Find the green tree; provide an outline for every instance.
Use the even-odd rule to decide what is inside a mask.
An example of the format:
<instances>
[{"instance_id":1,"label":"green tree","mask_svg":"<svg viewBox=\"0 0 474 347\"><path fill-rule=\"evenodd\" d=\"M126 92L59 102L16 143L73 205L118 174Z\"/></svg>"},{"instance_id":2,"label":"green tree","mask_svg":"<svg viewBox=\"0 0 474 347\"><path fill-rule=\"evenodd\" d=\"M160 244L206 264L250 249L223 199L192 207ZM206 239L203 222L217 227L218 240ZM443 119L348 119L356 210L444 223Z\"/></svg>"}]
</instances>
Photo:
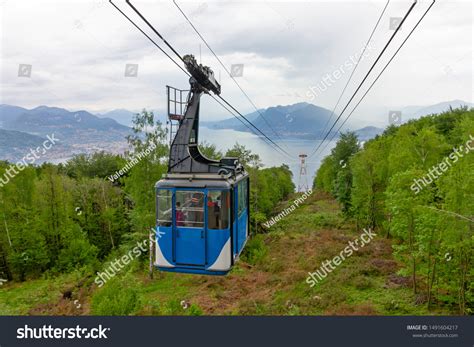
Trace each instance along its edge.
<instances>
[{"instance_id":1,"label":"green tree","mask_svg":"<svg viewBox=\"0 0 474 347\"><path fill-rule=\"evenodd\" d=\"M80 154L75 156L66 163L64 167L65 173L70 177L77 179L82 177L95 178L106 178L112 175L123 167L125 166L125 159L117 155L107 153L103 151L91 154Z\"/></svg>"},{"instance_id":2,"label":"green tree","mask_svg":"<svg viewBox=\"0 0 474 347\"><path fill-rule=\"evenodd\" d=\"M244 146L246 145L240 145L237 141L233 147L226 152L225 157L237 157L242 165L247 168L252 167L261 167L261 160L258 154L252 153L252 151Z\"/></svg>"},{"instance_id":3,"label":"green tree","mask_svg":"<svg viewBox=\"0 0 474 347\"><path fill-rule=\"evenodd\" d=\"M166 143L166 131L160 122L156 120L153 113L143 110L141 113L136 115L133 121L133 134L127 138L131 148L130 157L139 153L143 153L147 150L151 152L140 160L132 168L128 176L124 178L125 186L125 190L131 200L132 208L130 212L131 225L134 232L140 234L140 238L149 234L149 229L155 225L155 185L157 181L161 179L162 175L167 172L167 164L169 149Z\"/></svg>"},{"instance_id":4,"label":"green tree","mask_svg":"<svg viewBox=\"0 0 474 347\"><path fill-rule=\"evenodd\" d=\"M199 146L200 152L206 157L210 159L219 160L223 157L223 155L221 151L217 150L217 149L216 145L204 141L199 144Z\"/></svg>"}]
</instances>

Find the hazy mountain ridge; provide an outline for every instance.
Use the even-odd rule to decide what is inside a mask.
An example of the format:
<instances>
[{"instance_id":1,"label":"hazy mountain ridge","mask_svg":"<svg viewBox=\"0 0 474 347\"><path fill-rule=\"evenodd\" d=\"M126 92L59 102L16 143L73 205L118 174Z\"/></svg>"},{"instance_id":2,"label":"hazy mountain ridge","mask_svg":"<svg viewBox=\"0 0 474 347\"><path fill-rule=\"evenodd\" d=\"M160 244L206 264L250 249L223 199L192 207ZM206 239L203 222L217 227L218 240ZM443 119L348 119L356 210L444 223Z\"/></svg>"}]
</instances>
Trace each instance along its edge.
<instances>
[{"instance_id":1,"label":"hazy mountain ridge","mask_svg":"<svg viewBox=\"0 0 474 347\"><path fill-rule=\"evenodd\" d=\"M137 112L133 112L125 109L116 109L111 111L103 113L97 113L96 116L102 118L109 118L114 120L120 124L130 127L131 127L133 123L132 122L133 118Z\"/></svg>"},{"instance_id":2,"label":"hazy mountain ridge","mask_svg":"<svg viewBox=\"0 0 474 347\"><path fill-rule=\"evenodd\" d=\"M41 106L31 109L2 104L0 108L0 159L6 159L11 161L21 159L29 149L34 148L42 144L48 135L54 134L59 142L42 160L60 159L69 158L75 154L102 151L114 153L123 153L128 147L125 137L131 133L131 128L120 123L132 124L132 120L136 112L120 109L96 115L84 110L72 112L62 108L55 107ZM279 105L245 115L248 119L269 136L275 138L274 130L282 138L308 140L322 139L325 132L336 118L328 109L304 102L291 105ZM412 119L431 114L440 113L450 109L463 106L474 107L472 103L456 100L425 106L409 106L399 109L402 114L402 123ZM236 118L229 118L219 121L201 121L201 126L211 129L232 129L237 131L252 132ZM360 141L366 141L382 133L384 128L369 125L355 131ZM154 113L159 119L163 119L166 113L158 111Z\"/></svg>"},{"instance_id":3,"label":"hazy mountain ridge","mask_svg":"<svg viewBox=\"0 0 474 347\"><path fill-rule=\"evenodd\" d=\"M322 139L325 134L324 129L329 127L336 118L337 114L333 115L328 123L328 120L331 114L330 110L307 103L303 102L291 105L271 107L260 111L265 119L264 119L256 112L245 116L258 127L270 135L273 135L272 127L282 138L317 139ZM460 100L453 100L426 106L409 106L398 109L402 114L401 122L403 123L411 119L416 119L428 115L441 113L447 111L451 108L458 108L463 106L474 107L474 104ZM202 122L202 125L211 129L230 129L249 132L250 130L235 118L230 118L224 120L212 122ZM374 137L382 133L385 127L377 127L370 125L354 130L361 141L365 141ZM389 112L384 111L384 116L379 118L387 119L385 115ZM398 108L391 108L391 110L397 111ZM270 123L271 127L265 123ZM336 126L334 131L339 127Z\"/></svg>"},{"instance_id":4,"label":"hazy mountain ridge","mask_svg":"<svg viewBox=\"0 0 474 347\"><path fill-rule=\"evenodd\" d=\"M24 156L24 149L34 148L45 140L39 140L53 135L58 139L58 144L46 153L43 160L66 158L78 153L89 153L103 150L114 153L122 153L127 147L126 136L131 133L131 128L118 124L115 120L108 118L100 118L82 110L73 112L61 108L44 106L40 106L29 110L18 106L0 105L0 128L2 137L0 154L2 159L17 160Z\"/></svg>"},{"instance_id":5,"label":"hazy mountain ridge","mask_svg":"<svg viewBox=\"0 0 474 347\"><path fill-rule=\"evenodd\" d=\"M335 120L335 115L331 115L331 111L327 109L305 102L284 106L280 105L259 111L261 115L255 112L246 117L256 125L260 129L272 137L274 131L279 134L282 138L293 138L310 140L321 139L325 136L325 131L329 130L330 120ZM212 129L231 129L239 131L250 131L247 127L242 124L235 118L214 122L206 122L202 125ZM384 129L377 128L376 132L379 133ZM331 133L331 137L334 133L335 129ZM367 129L365 137L369 133Z\"/></svg>"},{"instance_id":6,"label":"hazy mountain ridge","mask_svg":"<svg viewBox=\"0 0 474 347\"><path fill-rule=\"evenodd\" d=\"M0 129L0 160L10 160L8 161L18 160L22 158L27 154L28 154L30 149L35 149L43 144L46 139L35 135L28 134L28 133L11 130Z\"/></svg>"},{"instance_id":7,"label":"hazy mountain ridge","mask_svg":"<svg viewBox=\"0 0 474 347\"><path fill-rule=\"evenodd\" d=\"M384 130L384 129L372 126L368 126L354 131L360 141L366 141L371 139L378 135L382 134Z\"/></svg>"},{"instance_id":8,"label":"hazy mountain ridge","mask_svg":"<svg viewBox=\"0 0 474 347\"><path fill-rule=\"evenodd\" d=\"M117 131L128 132L129 128L119 124L115 120L108 118L99 118L86 111L81 110L73 112L60 108L54 107L40 106L30 110L8 105L1 105L0 110L0 116L1 128L8 130L15 130L34 134L43 135L50 134L52 130L69 135L80 129L92 129L102 131Z\"/></svg>"},{"instance_id":9,"label":"hazy mountain ridge","mask_svg":"<svg viewBox=\"0 0 474 347\"><path fill-rule=\"evenodd\" d=\"M133 127L133 120L136 114L141 112L135 112L124 109L115 109L115 110L99 113L95 113L95 116L102 118L107 118L115 120L119 124L129 127ZM166 111L158 110L146 110L153 112L156 120L163 122L161 123L166 123L167 117L166 118L167 113Z\"/></svg>"},{"instance_id":10,"label":"hazy mountain ridge","mask_svg":"<svg viewBox=\"0 0 474 347\"><path fill-rule=\"evenodd\" d=\"M434 114L438 114L447 111L451 108L455 109L461 107L466 106L470 108L474 107L474 104L466 101L456 99L451 101L441 102L433 105L423 106L408 106L401 109L403 122L410 119L416 119L427 115Z\"/></svg>"}]
</instances>

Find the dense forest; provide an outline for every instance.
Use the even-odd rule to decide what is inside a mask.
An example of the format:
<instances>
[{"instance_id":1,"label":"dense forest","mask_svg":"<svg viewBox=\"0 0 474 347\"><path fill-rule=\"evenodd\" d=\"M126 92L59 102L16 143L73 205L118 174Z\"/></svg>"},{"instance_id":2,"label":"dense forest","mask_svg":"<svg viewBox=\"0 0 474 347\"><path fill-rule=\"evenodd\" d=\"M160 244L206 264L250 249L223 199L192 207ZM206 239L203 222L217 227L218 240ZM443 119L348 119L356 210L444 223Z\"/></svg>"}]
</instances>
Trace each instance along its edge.
<instances>
[{"instance_id":1,"label":"dense forest","mask_svg":"<svg viewBox=\"0 0 474 347\"><path fill-rule=\"evenodd\" d=\"M131 149L123 157L102 152L90 155L78 155L64 164L55 165L48 163L38 166L26 166L10 178L12 163L0 162L0 177L4 178L0 187L0 277L12 282L22 282L37 278L54 278L64 273L80 272L83 278L90 278L105 267L109 261L134 245L137 241L146 239L155 222L155 184L167 170L168 150L167 133L162 124L156 121L153 113L145 110L134 118L133 134L127 138ZM294 191L291 171L285 166L264 169L258 156L237 143L224 154L240 157L250 174L253 183L251 187L252 233L259 221L267 219L276 204ZM201 147L203 153L214 158L224 155L212 145L205 143Z\"/></svg>"},{"instance_id":2,"label":"dense forest","mask_svg":"<svg viewBox=\"0 0 474 347\"><path fill-rule=\"evenodd\" d=\"M122 156L100 153L76 156L64 164L25 167L7 180L13 163L0 162L0 257L0 277L9 281L1 287L0 313L21 314L175 315L226 314L473 314L474 306L473 233L474 207L474 110L457 109L411 121L399 127L391 126L375 139L362 143L350 132L342 134L331 154L324 159L314 181L315 191L304 205L269 230L262 227L263 223L292 203L299 195L294 193L291 170L286 166L263 168L260 157L238 143L224 153L208 142L201 144L201 150L207 157L238 156L251 176L250 202L252 235L238 265L226 277L180 275L159 272L153 280L148 277L148 254L144 252L100 289L94 281L95 276L147 238L155 222L155 184L167 170L168 144L166 131L150 112L144 111L134 119L134 134L128 138L130 150ZM364 228L376 230L377 238L318 286L310 288L304 279L322 261L331 257Z\"/></svg>"},{"instance_id":3,"label":"dense forest","mask_svg":"<svg viewBox=\"0 0 474 347\"><path fill-rule=\"evenodd\" d=\"M324 159L314 181L315 187L333 195L341 205L345 218L355 221L358 228L374 228L377 233L393 240L393 252L397 260L402 266L399 274L410 278L410 283L417 305L426 303L427 307L451 307L460 314L474 314L474 109L461 108L411 121L398 127L390 125L381 136L361 144L353 133L343 133L329 156Z\"/></svg>"}]
</instances>

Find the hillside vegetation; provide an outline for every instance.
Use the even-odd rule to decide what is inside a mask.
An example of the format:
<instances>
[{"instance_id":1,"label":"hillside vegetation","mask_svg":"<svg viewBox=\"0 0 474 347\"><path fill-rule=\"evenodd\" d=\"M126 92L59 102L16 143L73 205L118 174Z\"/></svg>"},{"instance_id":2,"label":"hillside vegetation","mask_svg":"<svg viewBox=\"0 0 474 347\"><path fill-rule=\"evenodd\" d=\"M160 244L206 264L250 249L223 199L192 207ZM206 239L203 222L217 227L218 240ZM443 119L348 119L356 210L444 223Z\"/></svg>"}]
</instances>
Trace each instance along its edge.
<instances>
[{"instance_id":1,"label":"hillside vegetation","mask_svg":"<svg viewBox=\"0 0 474 347\"><path fill-rule=\"evenodd\" d=\"M146 259L138 259L99 289L93 282L93 278L84 278L85 272L76 272L62 275L54 279L39 279L10 285L7 290L0 290L0 314L135 315L405 315L448 314L456 312L449 307L428 308L424 303L417 303L410 287L410 278L397 274L402 265L392 255L392 241L379 235L369 244L355 253L340 266L314 287L310 287L306 281L309 272L315 271L323 261L332 258L360 235L353 224L345 220L338 203L326 193L315 192L287 217L271 227L267 233L254 235L245 249L241 259L228 276L208 276L155 272L153 280L149 278ZM294 195L290 201L278 205L276 212L289 206L299 195ZM127 253L129 249L125 248L116 257Z\"/></svg>"},{"instance_id":2,"label":"hillside vegetation","mask_svg":"<svg viewBox=\"0 0 474 347\"><path fill-rule=\"evenodd\" d=\"M393 240L393 254L403 266L398 273L411 278L410 283L417 302L424 303L430 308L445 306L452 307L458 314L473 314L474 304L474 109L461 108L438 115L427 116L398 127L391 126L380 136L360 147L355 136L350 133L344 134L330 155L324 159L315 179L315 186L334 195L341 204L345 217L354 220L358 228L371 228Z\"/></svg>"},{"instance_id":3,"label":"hillside vegetation","mask_svg":"<svg viewBox=\"0 0 474 347\"><path fill-rule=\"evenodd\" d=\"M155 220L155 184L167 170L168 149L166 132L151 112L144 111L134 119L134 134L128 137L130 153L120 156L103 153L76 156L64 165L43 164L39 167L0 162L0 278L9 281L0 287L0 296L17 292L12 288L19 288L20 293L25 291L35 300L48 302L52 292L51 287L67 279L75 278L79 282L65 289L64 297L68 299L76 289L90 285L89 280L117 257L140 241L147 239ZM259 157L241 145L237 144L225 154L240 157L257 184L251 187L252 226L256 226L254 218L266 219L278 202L287 198L294 190L291 173L287 166L262 169ZM202 151L211 156L221 156L214 146L205 144ZM7 303L0 299L0 314L14 312L23 308L22 303L12 310L1 311L1 307ZM40 292L43 285L46 290L45 297L30 293L27 288L36 289ZM134 162L133 159L143 152L148 154ZM140 261L147 259L144 254Z\"/></svg>"},{"instance_id":4,"label":"hillside vegetation","mask_svg":"<svg viewBox=\"0 0 474 347\"><path fill-rule=\"evenodd\" d=\"M455 110L442 115L423 118L397 128L391 127L381 136L360 146L353 134L344 134L330 156L325 159L315 179L315 192L270 228L262 228L267 220L292 206L301 195L295 194L288 167L262 169L257 156L238 143L225 154L240 156L251 175L252 236L238 263L228 276L204 276L158 272L149 278L147 253L142 254L100 288L94 280L96 273L127 253L140 241L146 240L155 218L153 185L166 169L161 160L167 153L167 146L163 144L164 134L159 125L154 132L128 139L132 148L137 153L155 143L156 149L117 182L111 183L106 177L125 165L127 159L103 154L77 157L65 166L45 165L39 168L27 168L0 190L0 243L2 254L0 265L8 270L9 281L0 288L0 314L131 315L401 315L473 314L473 228L473 156L471 152L460 158L442 175L417 193L410 187L431 168L452 152L452 148L465 145L474 126L473 111ZM308 284L308 275L339 254L363 233L363 228L375 231L376 235L365 247L360 247L315 285ZM154 122L151 114L144 112L135 122L137 134ZM222 156L213 145L203 144L203 152L210 157Z\"/></svg>"}]
</instances>

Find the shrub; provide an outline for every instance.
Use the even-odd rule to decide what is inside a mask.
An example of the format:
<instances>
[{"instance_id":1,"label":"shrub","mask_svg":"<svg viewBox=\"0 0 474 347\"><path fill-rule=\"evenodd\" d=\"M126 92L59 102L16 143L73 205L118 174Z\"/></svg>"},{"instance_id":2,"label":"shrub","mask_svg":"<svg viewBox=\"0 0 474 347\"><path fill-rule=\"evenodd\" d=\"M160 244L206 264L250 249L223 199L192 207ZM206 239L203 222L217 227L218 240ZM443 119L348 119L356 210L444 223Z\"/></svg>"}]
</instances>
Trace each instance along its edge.
<instances>
[{"instance_id":1,"label":"shrub","mask_svg":"<svg viewBox=\"0 0 474 347\"><path fill-rule=\"evenodd\" d=\"M242 259L246 262L252 265L255 265L262 262L266 256L268 252L267 246L265 244L263 235L259 234L254 236L253 238L248 241L247 245L243 254Z\"/></svg>"},{"instance_id":2,"label":"shrub","mask_svg":"<svg viewBox=\"0 0 474 347\"><path fill-rule=\"evenodd\" d=\"M101 289L93 296L92 301L91 310L94 315L132 315L139 307L140 300L138 290L127 285L125 280L120 281L116 278L112 279Z\"/></svg>"}]
</instances>

